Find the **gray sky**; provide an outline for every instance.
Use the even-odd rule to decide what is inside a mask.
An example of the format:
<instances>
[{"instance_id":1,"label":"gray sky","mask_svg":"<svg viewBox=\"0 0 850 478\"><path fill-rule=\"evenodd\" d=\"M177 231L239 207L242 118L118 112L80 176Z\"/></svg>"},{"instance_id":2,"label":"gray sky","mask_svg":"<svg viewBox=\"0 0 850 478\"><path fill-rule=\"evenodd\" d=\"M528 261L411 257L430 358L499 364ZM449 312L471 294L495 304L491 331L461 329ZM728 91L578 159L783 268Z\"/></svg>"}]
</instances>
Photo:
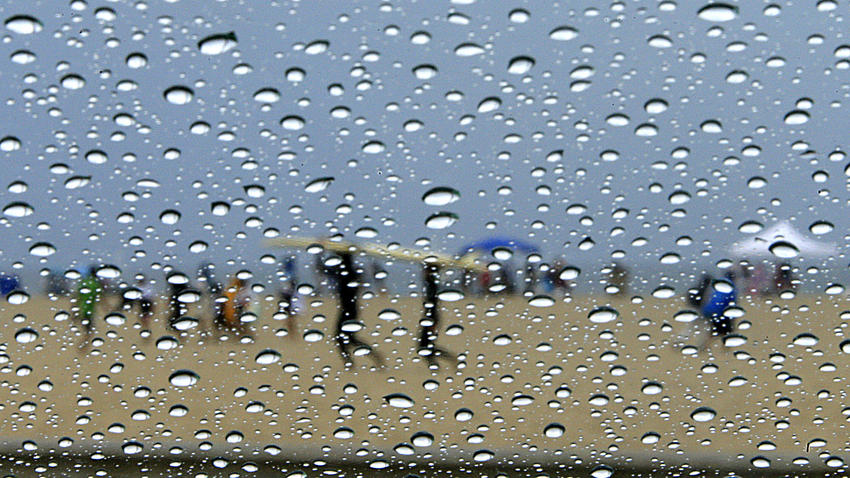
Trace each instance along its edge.
<instances>
[{"instance_id":1,"label":"gray sky","mask_svg":"<svg viewBox=\"0 0 850 478\"><path fill-rule=\"evenodd\" d=\"M845 158L829 153L845 149L849 65L842 62L847 4L825 12L806 2L779 5L740 3L738 17L723 23L698 18L699 5L686 2L616 2L603 7L597 2L278 2L260 7L251 2L45 2L35 5L21 1L0 6L4 20L24 13L40 20L44 29L30 36L5 28L0 53L6 64L0 73L5 116L0 134L20 139L20 150L0 151L5 183L26 182L26 193L0 192L3 205L27 202L35 211L27 217L3 217L5 236L0 262L5 269L22 258L27 268L39 264L27 251L34 242L51 242L58 251L45 264L57 268L98 259L134 269L153 262L193 264L206 259L252 268L266 251L259 246L265 229L298 235L353 234L363 226L377 230L377 242L397 241L407 245L426 237L437 250L454 252L464 243L495 233L529 238L542 246L546 259L557 256L598 269L617 250L625 252L623 262L663 271L693 271L724 258L726 245L744 236L737 227L746 220L767 223L789 217L804 232L816 219L834 222L835 230L821 238L843 245L846 197ZM196 45L201 38L233 31L239 40L235 48L218 55L203 55ZM461 200L438 208L421 202L422 195L434 186L458 189ZM444 230L425 227L426 218L441 211L455 213L459 221ZM163 93L175 85L193 89L193 100L183 105L169 104ZM266 107L253 96L264 87L278 90L280 99ZM534 66L520 75L509 71L512 58L531 57ZM305 193L305 186L320 177L336 178L323 192ZM811 118L803 124L785 124L785 116L803 108ZM559 26L576 30L575 38L561 42L549 36ZM682 255L683 263L664 267L657 259L668 251ZM33 63L15 64L9 58L20 49L34 53ZM86 80L82 89L66 89L62 80L71 73ZM462 57L454 52L463 43L482 47L482 54ZM306 120L299 130L286 130L280 119L292 116ZM167 209L182 213L177 224L163 224L158 217ZM89 184L69 190L65 181L74 176L92 177ZM94 149L106 152L106 163L92 164L85 155ZM497 109L480 113L478 104L491 97L501 100ZM226 216L211 215L212 202L232 204ZM140 52L148 59L145 66L132 69L127 58ZM206 134L191 134L191 125L203 121L212 127ZM644 106L657 98L669 105L663 113ZM263 197L248 197L244 186L263 186ZM680 190L691 200L676 206L669 198ZM424 64L436 68L434 77L413 74ZM720 122L720 133L704 132L704 121ZM202 254L188 251L196 240L210 244ZM577 249L586 237L596 244L587 251ZM134 215L132 223L118 223L122 212ZM692 245L676 245L678 237L692 236ZM233 72L239 64L251 66L247 75ZM304 81L294 81L293 68L305 72ZM616 209L629 210L622 220L611 217ZM556 150L564 151L560 161L546 160ZM587 209L577 215L566 211L579 204ZM333 83L343 88L337 97L328 89ZM179 157L168 159L167 150L179 150ZM384 148L363 148L378 141Z\"/></svg>"}]
</instances>

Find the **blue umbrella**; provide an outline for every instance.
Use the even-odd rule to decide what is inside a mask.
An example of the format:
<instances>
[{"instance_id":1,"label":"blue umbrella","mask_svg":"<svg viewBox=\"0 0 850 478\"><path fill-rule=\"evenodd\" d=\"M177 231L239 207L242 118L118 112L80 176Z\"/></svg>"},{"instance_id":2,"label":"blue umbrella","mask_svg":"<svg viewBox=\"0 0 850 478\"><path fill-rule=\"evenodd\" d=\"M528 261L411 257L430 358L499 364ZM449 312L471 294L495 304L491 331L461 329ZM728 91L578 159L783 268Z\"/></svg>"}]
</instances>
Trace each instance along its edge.
<instances>
[{"instance_id":1,"label":"blue umbrella","mask_svg":"<svg viewBox=\"0 0 850 478\"><path fill-rule=\"evenodd\" d=\"M484 251L488 253L497 248L505 248L526 253L538 252L539 248L535 245L518 239L501 236L496 236L476 241L466 245L460 251L460 255L466 254L473 251Z\"/></svg>"},{"instance_id":2,"label":"blue umbrella","mask_svg":"<svg viewBox=\"0 0 850 478\"><path fill-rule=\"evenodd\" d=\"M0 295L5 295L10 293L18 288L19 284L17 277L4 274L0 274Z\"/></svg>"}]
</instances>

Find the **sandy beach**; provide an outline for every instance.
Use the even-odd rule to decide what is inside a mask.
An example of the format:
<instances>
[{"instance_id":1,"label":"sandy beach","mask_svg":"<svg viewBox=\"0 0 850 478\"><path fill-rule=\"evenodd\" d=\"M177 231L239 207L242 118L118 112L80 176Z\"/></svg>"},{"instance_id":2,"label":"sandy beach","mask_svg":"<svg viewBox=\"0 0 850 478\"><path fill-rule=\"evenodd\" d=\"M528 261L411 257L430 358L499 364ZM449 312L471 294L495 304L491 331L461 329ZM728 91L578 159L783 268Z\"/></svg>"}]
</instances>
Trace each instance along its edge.
<instances>
[{"instance_id":1,"label":"sandy beach","mask_svg":"<svg viewBox=\"0 0 850 478\"><path fill-rule=\"evenodd\" d=\"M842 313L850 308L850 301L837 296L802 296L791 300L755 298L742 303L744 328L727 347L718 342L697 354L705 329L700 321L686 324L675 319L686 306L682 298L630 300L626 298L577 297L539 308L522 297L467 298L444 304L440 345L463 356L459 370L447 364L434 373L416 353L420 299L379 296L361 301L363 328L358 334L387 357L385 369L375 369L368 357L358 357L353 368L345 369L330 337L337 308L333 299L306 299L300 315L298 337L284 336L285 322L272 319L273 305L267 301L258 320L251 324L253 340L241 344L237 335L215 334L203 303L196 304L188 314L201 320L198 326L180 333L165 330L163 311L155 319L150 338L144 340L135 313L105 321L101 309L92 345L86 352L78 349L81 336L66 315L70 301L33 297L23 305L3 305L0 399L5 456L27 456L100 453L102 458L190 460L211 463L214 457L226 457L227 463L323 460L379 469L428 462L449 466L560 466L566 470L600 466L669 470L684 464L695 469L829 470L842 464L847 443L846 376L848 360L840 345L847 338ZM590 312L606 306L618 312L589 318Z\"/></svg>"}]
</instances>

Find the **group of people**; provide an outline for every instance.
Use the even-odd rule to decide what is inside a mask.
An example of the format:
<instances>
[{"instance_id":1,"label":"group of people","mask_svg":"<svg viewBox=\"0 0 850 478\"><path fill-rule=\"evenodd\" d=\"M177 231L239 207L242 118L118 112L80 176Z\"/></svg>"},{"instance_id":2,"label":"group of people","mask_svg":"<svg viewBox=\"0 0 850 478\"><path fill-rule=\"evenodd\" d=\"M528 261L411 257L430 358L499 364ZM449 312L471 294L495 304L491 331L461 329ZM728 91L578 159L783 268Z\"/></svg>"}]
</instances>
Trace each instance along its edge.
<instances>
[{"instance_id":1,"label":"group of people","mask_svg":"<svg viewBox=\"0 0 850 478\"><path fill-rule=\"evenodd\" d=\"M319 270L339 300L338 313L334 330L334 337L337 349L346 366L353 365L354 356L368 355L377 367L383 367L384 358L374 347L357 336L357 332L361 327L359 320L359 302L362 272L358 270L350 253L341 253L333 257L321 257ZM247 313L259 314L259 303L244 278L236 274L227 286L223 286L216 279L212 265L206 264L200 268L198 278L212 308L212 323L220 330L231 330L243 336L251 336L244 318ZM417 351L431 368L438 368L440 359L457 365L457 356L436 344L441 319L438 292L440 267L427 263L423 266L422 279L424 287L423 306ZM90 267L80 279L77 287L74 308L76 318L86 333L80 348L86 347L94 330L94 316L108 288L104 280L98 277L94 267ZM155 312L157 294L153 282L139 273L134 284L122 290L117 308L118 312L132 312L137 309L142 328L149 333L150 322ZM167 326L172 329L188 313L189 303L196 301L201 294L192 288L188 277L178 272L172 272L167 275L169 316ZM290 260L284 265L281 284L278 294L278 311L287 322L288 334L293 337L297 335L298 294L295 288L295 262Z\"/></svg>"}]
</instances>

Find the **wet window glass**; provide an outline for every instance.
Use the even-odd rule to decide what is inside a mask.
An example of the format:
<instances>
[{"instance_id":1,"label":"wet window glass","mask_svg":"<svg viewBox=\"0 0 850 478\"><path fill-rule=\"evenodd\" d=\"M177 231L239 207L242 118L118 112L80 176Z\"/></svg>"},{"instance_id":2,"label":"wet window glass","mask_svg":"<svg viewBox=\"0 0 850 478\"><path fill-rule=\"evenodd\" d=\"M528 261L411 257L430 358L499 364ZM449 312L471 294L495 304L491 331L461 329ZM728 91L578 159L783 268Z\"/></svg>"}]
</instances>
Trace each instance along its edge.
<instances>
[{"instance_id":1,"label":"wet window glass","mask_svg":"<svg viewBox=\"0 0 850 478\"><path fill-rule=\"evenodd\" d=\"M0 182L0 378L1 470L13 476L477 476L844 476L847 472L848 387L847 208L850 44L844 31L850 14L846 1L733 1L495 2L467 0L361 2L133 0L64 0L0 4L0 99Z\"/></svg>"}]
</instances>

